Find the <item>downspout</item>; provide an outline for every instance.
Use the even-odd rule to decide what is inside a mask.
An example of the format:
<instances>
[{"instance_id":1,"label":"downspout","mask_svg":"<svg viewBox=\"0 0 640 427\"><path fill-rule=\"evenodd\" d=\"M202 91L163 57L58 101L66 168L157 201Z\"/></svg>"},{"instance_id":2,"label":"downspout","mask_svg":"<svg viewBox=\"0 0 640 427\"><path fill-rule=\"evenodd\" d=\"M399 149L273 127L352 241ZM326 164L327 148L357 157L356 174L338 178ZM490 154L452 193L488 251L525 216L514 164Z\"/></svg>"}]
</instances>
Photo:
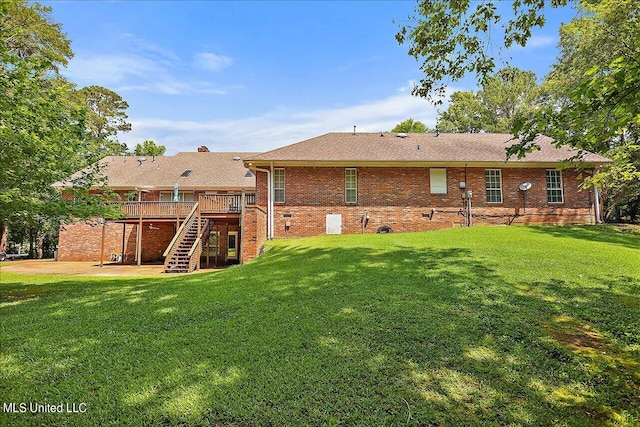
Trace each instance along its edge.
<instances>
[{"instance_id":1,"label":"downspout","mask_svg":"<svg viewBox=\"0 0 640 427\"><path fill-rule=\"evenodd\" d=\"M272 240L273 236L273 212L272 201L273 203L272 194L272 172L268 169L254 168L255 171L263 172L267 174L267 197L268 195L267 206L268 213L267 222L267 238Z\"/></svg>"},{"instance_id":2,"label":"downspout","mask_svg":"<svg viewBox=\"0 0 640 427\"><path fill-rule=\"evenodd\" d=\"M275 231L274 216L275 218L274 209L275 199L274 176L273 169L274 171L273 163L271 160L270 165L270 194L271 198L270 199L270 239L274 239L274 229Z\"/></svg>"},{"instance_id":3,"label":"downspout","mask_svg":"<svg viewBox=\"0 0 640 427\"><path fill-rule=\"evenodd\" d=\"M595 211L596 223L601 225L602 221L600 215L600 206L599 193L598 189L594 184L595 204Z\"/></svg>"}]
</instances>

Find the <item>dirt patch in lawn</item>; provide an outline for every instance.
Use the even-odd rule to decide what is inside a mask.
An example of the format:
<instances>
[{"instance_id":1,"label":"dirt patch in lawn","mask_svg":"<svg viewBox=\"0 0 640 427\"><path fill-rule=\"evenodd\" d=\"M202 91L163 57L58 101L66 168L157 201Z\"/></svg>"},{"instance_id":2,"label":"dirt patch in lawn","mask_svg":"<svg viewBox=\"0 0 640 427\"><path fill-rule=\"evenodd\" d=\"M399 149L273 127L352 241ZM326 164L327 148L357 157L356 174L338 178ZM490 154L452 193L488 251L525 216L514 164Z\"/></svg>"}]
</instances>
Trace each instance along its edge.
<instances>
[{"instance_id":1,"label":"dirt patch in lawn","mask_svg":"<svg viewBox=\"0 0 640 427\"><path fill-rule=\"evenodd\" d=\"M42 274L65 275L90 276L150 276L175 277L175 274L167 274L163 273L163 265L157 264L140 266L115 263L106 263L101 267L99 263L95 262L80 262L58 261L50 260L31 260L7 261L0 263L0 273L5 272L24 274ZM201 269L199 272L214 271L210 269Z\"/></svg>"}]
</instances>

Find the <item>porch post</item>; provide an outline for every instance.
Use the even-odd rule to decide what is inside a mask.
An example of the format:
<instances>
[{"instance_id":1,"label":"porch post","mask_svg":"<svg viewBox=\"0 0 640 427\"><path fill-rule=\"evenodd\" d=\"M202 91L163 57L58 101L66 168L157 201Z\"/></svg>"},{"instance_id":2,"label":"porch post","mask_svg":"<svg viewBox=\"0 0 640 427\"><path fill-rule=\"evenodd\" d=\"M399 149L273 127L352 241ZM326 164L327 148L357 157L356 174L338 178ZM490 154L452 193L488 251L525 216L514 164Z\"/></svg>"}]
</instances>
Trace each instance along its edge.
<instances>
[{"instance_id":1,"label":"porch post","mask_svg":"<svg viewBox=\"0 0 640 427\"><path fill-rule=\"evenodd\" d=\"M101 246L100 263L100 267L103 267L104 254L105 242L105 232L106 222L103 217L102 219L101 217L100 222L102 226L101 237Z\"/></svg>"},{"instance_id":2,"label":"porch post","mask_svg":"<svg viewBox=\"0 0 640 427\"><path fill-rule=\"evenodd\" d=\"M139 220L137 232L137 238L136 242L137 248L136 253L137 251L137 267L141 266L142 250L142 246L141 242L142 238L142 213L140 209L140 211Z\"/></svg>"},{"instance_id":3,"label":"porch post","mask_svg":"<svg viewBox=\"0 0 640 427\"><path fill-rule=\"evenodd\" d=\"M123 223L122 237L121 256L121 264L124 264L125 262L125 254L126 246L125 248L126 232L126 223Z\"/></svg>"},{"instance_id":4,"label":"porch post","mask_svg":"<svg viewBox=\"0 0 640 427\"><path fill-rule=\"evenodd\" d=\"M141 198L142 192L140 189L138 192L138 202L139 220L137 230L136 246L137 262L137 266L140 267L141 265L141 260L142 256L141 252L142 226L142 211Z\"/></svg>"}]
</instances>

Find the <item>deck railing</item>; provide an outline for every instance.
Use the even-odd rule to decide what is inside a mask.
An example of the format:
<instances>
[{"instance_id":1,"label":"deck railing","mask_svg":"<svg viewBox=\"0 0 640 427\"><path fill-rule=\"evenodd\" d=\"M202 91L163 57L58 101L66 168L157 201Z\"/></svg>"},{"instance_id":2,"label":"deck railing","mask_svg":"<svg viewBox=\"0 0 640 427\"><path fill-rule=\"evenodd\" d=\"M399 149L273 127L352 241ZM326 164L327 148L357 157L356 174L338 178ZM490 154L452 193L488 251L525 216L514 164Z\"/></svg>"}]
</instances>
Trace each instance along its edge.
<instances>
[{"instance_id":1,"label":"deck railing","mask_svg":"<svg viewBox=\"0 0 640 427\"><path fill-rule=\"evenodd\" d=\"M152 217L167 217L171 218L182 217L186 217L197 202L143 202L126 202L122 204L122 209L125 217L138 217L142 216L143 218Z\"/></svg>"},{"instance_id":2,"label":"deck railing","mask_svg":"<svg viewBox=\"0 0 640 427\"><path fill-rule=\"evenodd\" d=\"M175 202L153 201L129 202L119 203L126 218L160 218L185 218L196 204L196 202ZM244 195L202 195L199 197L200 213L241 213L243 206L255 203L255 194L246 194Z\"/></svg>"}]
</instances>

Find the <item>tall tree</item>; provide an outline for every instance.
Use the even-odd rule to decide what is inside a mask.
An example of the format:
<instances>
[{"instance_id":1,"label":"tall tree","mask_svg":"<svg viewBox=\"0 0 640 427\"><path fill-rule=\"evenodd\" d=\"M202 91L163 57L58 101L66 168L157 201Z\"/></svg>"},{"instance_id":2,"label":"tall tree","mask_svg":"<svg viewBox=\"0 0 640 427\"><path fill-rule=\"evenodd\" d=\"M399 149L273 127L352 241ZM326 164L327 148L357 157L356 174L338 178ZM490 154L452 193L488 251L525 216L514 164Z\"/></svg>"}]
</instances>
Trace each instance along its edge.
<instances>
[{"instance_id":1,"label":"tall tree","mask_svg":"<svg viewBox=\"0 0 640 427\"><path fill-rule=\"evenodd\" d=\"M447 133L477 133L486 129L485 116L485 108L475 93L471 91L456 91L451 94L448 108L444 111L440 111L437 123L437 127L439 131Z\"/></svg>"},{"instance_id":2,"label":"tall tree","mask_svg":"<svg viewBox=\"0 0 640 427\"><path fill-rule=\"evenodd\" d=\"M395 126L390 132L397 133L425 133L429 131L428 127L419 121L415 121L411 118L403 121Z\"/></svg>"},{"instance_id":3,"label":"tall tree","mask_svg":"<svg viewBox=\"0 0 640 427\"><path fill-rule=\"evenodd\" d=\"M542 132L556 139L559 144L566 144L605 155L613 159L614 163L594 175L587 183L593 183L604 189L604 203L608 218L616 219L625 214L635 218L640 206L640 3L629 0L604 0L597 3L583 3L576 18L561 28L560 55L543 86L546 93L547 105L531 120L519 121L514 131L525 135L524 142L513 150L522 153L534 147L533 139L537 133Z\"/></svg>"},{"instance_id":4,"label":"tall tree","mask_svg":"<svg viewBox=\"0 0 640 427\"><path fill-rule=\"evenodd\" d=\"M511 67L507 67L488 77L482 82L482 89L477 92L453 92L448 108L440 113L438 120L438 129L443 132L466 133L473 133L482 131L504 133L510 132L515 118L519 116L530 115L533 110L532 103L538 92L537 79L535 73Z\"/></svg>"},{"instance_id":5,"label":"tall tree","mask_svg":"<svg viewBox=\"0 0 640 427\"><path fill-rule=\"evenodd\" d=\"M10 57L14 60L23 60L34 59L38 61L41 67L48 68L57 73L60 67L64 67L73 56L69 41L62 31L61 24L53 22L50 14L51 8L43 6L38 3L28 6L27 0L9 0L0 3L0 31L3 42L0 46L0 52L9 56L3 57L3 67L11 63Z\"/></svg>"},{"instance_id":6,"label":"tall tree","mask_svg":"<svg viewBox=\"0 0 640 427\"><path fill-rule=\"evenodd\" d=\"M100 86L89 86L81 89L76 92L77 101L88 108L86 122L88 133L88 141L84 155L88 163L92 163L107 155L121 155L127 152L126 144L119 143L117 138L118 132L127 132L131 130L131 124L127 121L128 117L125 110L130 106L119 94Z\"/></svg>"},{"instance_id":7,"label":"tall tree","mask_svg":"<svg viewBox=\"0 0 640 427\"><path fill-rule=\"evenodd\" d=\"M39 217L64 218L73 215L85 216L102 211L107 206L87 191L99 172L93 167L75 181L77 185L75 197L88 203L71 203L63 199L60 193L52 187L53 183L66 178L85 164L78 154L84 149L85 127L85 111L69 99L74 88L58 74L59 68L65 65L72 55L69 41L60 30L60 26L52 22L49 8L35 4L31 6L24 0L2 2L0 10L0 234L5 235L11 221L25 221Z\"/></svg>"},{"instance_id":8,"label":"tall tree","mask_svg":"<svg viewBox=\"0 0 640 427\"><path fill-rule=\"evenodd\" d=\"M152 140L146 140L141 144L137 144L134 151L134 155L139 156L160 156L164 154L166 150L166 147L162 145L158 145Z\"/></svg>"},{"instance_id":9,"label":"tall tree","mask_svg":"<svg viewBox=\"0 0 640 427\"><path fill-rule=\"evenodd\" d=\"M470 73L475 75L479 81L483 81L496 71L496 59L492 54L502 47L510 48L514 43L524 47L531 36L532 27L542 27L545 23L544 10L545 6L558 7L568 4L568 0L515 0L511 3L512 13L503 14L497 6L498 1L492 0L473 2L466 0L420 0L413 16L408 17L412 24L402 27L396 35L396 39L400 44L409 43L408 53L421 63L420 68L425 75L414 88L413 94L439 102L438 97L443 95L448 82L458 81ZM504 28L504 37L495 45L495 40L499 40L493 30L500 25Z\"/></svg>"},{"instance_id":10,"label":"tall tree","mask_svg":"<svg viewBox=\"0 0 640 427\"><path fill-rule=\"evenodd\" d=\"M552 136L558 145L568 145L605 154L614 159L615 163L584 183L619 189L614 192L620 194L638 186L640 175L637 163L640 119L640 101L637 97L640 92L640 24L639 3L635 0L575 0L581 15L563 28L562 50L558 63L545 86L546 104L532 118L514 120L513 135L522 138L520 143L510 148L507 153L521 156L536 148L535 137L541 133ZM467 0L420 0L410 25L403 27L396 36L398 43L409 43L409 53L419 61L425 75L413 93L439 103L438 95L442 95L447 82L459 80L470 72L480 81L486 81L496 67L494 52L514 44L524 46L530 37L532 28L545 25L544 8L567 5L568 0L516 0L511 3L513 12L504 15L494 0L471 2ZM492 33L492 28L500 24L505 30L502 38Z\"/></svg>"}]
</instances>

